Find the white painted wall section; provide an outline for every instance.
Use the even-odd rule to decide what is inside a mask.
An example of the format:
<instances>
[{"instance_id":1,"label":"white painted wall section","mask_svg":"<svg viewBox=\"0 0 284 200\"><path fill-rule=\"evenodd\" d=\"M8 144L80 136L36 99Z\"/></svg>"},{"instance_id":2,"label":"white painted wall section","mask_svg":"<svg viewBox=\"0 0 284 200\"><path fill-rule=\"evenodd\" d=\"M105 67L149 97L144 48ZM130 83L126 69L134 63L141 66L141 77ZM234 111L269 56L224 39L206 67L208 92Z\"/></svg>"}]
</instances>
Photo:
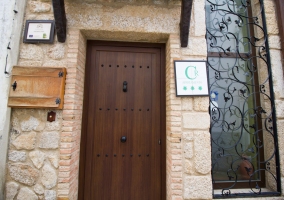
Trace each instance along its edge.
<instances>
[{"instance_id":1,"label":"white painted wall section","mask_svg":"<svg viewBox=\"0 0 284 200\"><path fill-rule=\"evenodd\" d=\"M9 90L10 86L10 79L9 75L4 73L5 71L6 59L7 57L7 71L11 73L12 66L17 64L19 51L19 47L21 36L23 24L24 13L26 5L26 0L1 0L0 3L0 68L0 200L4 199L5 178L6 170L7 153L10 128L10 117L11 109L7 107L7 103ZM9 43L10 50L7 49ZM15 9L18 13L14 13Z\"/></svg>"}]
</instances>

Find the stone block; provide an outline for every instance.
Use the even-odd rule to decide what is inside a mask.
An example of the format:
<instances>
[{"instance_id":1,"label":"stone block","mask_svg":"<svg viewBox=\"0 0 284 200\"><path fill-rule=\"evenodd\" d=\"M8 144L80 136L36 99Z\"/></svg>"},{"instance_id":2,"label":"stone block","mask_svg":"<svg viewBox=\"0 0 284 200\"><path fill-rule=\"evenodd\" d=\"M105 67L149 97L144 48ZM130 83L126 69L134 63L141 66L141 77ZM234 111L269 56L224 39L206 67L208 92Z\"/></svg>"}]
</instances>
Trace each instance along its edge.
<instances>
[{"instance_id":1,"label":"stone block","mask_svg":"<svg viewBox=\"0 0 284 200\"><path fill-rule=\"evenodd\" d=\"M275 14L277 13L273 12L275 13L266 13L267 28L268 34L279 34L279 30L278 25L276 21L276 16Z\"/></svg>"},{"instance_id":2,"label":"stone block","mask_svg":"<svg viewBox=\"0 0 284 200\"><path fill-rule=\"evenodd\" d=\"M184 165L184 172L188 174L193 175L195 171L194 167L193 166L192 162L186 159Z\"/></svg>"},{"instance_id":3,"label":"stone block","mask_svg":"<svg viewBox=\"0 0 284 200\"><path fill-rule=\"evenodd\" d=\"M275 179L275 177L274 177L269 173L268 173L265 178L266 178L267 183L266 187L273 191L277 191L277 183Z\"/></svg>"},{"instance_id":4,"label":"stone block","mask_svg":"<svg viewBox=\"0 0 284 200\"><path fill-rule=\"evenodd\" d=\"M19 60L18 65L21 66L34 66L39 67L37 66L42 66L42 62L43 63L41 59L41 61L37 61L27 60L29 61L23 60Z\"/></svg>"},{"instance_id":5,"label":"stone block","mask_svg":"<svg viewBox=\"0 0 284 200\"><path fill-rule=\"evenodd\" d=\"M211 152L210 133L205 131L195 131L194 134L194 165L196 172L200 173L201 174L209 174L211 171Z\"/></svg>"},{"instance_id":6,"label":"stone block","mask_svg":"<svg viewBox=\"0 0 284 200\"><path fill-rule=\"evenodd\" d=\"M43 51L41 47L35 44L26 44L24 45L23 45L20 51L20 59L31 60L34 62L35 61L42 61L42 60L44 57Z\"/></svg>"},{"instance_id":7,"label":"stone block","mask_svg":"<svg viewBox=\"0 0 284 200\"><path fill-rule=\"evenodd\" d=\"M40 13L49 12L51 9L51 5L47 3L43 3L38 1L31 1L30 4L30 11L33 13Z\"/></svg>"},{"instance_id":8,"label":"stone block","mask_svg":"<svg viewBox=\"0 0 284 200\"><path fill-rule=\"evenodd\" d=\"M10 164L8 168L9 169L9 173L12 179L21 183L31 186L35 185L37 180L39 176L39 174L38 170L28 165L24 164Z\"/></svg>"},{"instance_id":9,"label":"stone block","mask_svg":"<svg viewBox=\"0 0 284 200\"><path fill-rule=\"evenodd\" d=\"M45 149L57 149L59 146L59 133L57 132L43 132L40 138L40 140L39 147Z\"/></svg>"},{"instance_id":10,"label":"stone block","mask_svg":"<svg viewBox=\"0 0 284 200\"><path fill-rule=\"evenodd\" d=\"M45 158L45 154L43 152L39 151L33 151L29 153L29 156L33 163L36 168L40 169L43 165Z\"/></svg>"},{"instance_id":11,"label":"stone block","mask_svg":"<svg viewBox=\"0 0 284 200\"><path fill-rule=\"evenodd\" d=\"M194 153L193 150L193 146L192 142L186 142L184 145L184 150L183 148L184 152L184 157L189 159L193 157Z\"/></svg>"},{"instance_id":12,"label":"stone block","mask_svg":"<svg viewBox=\"0 0 284 200\"><path fill-rule=\"evenodd\" d=\"M35 193L40 195L44 194L44 189L42 185L40 184L36 184L34 187L34 189Z\"/></svg>"},{"instance_id":13,"label":"stone block","mask_svg":"<svg viewBox=\"0 0 284 200\"><path fill-rule=\"evenodd\" d=\"M13 200L14 198L18 192L19 188L19 184L18 184L14 182L7 182L6 185L6 192L5 190L6 196L6 200Z\"/></svg>"},{"instance_id":14,"label":"stone block","mask_svg":"<svg viewBox=\"0 0 284 200\"><path fill-rule=\"evenodd\" d=\"M265 12L268 13L275 13L276 10L274 2L275 1L267 0L265 1L264 2Z\"/></svg>"},{"instance_id":15,"label":"stone block","mask_svg":"<svg viewBox=\"0 0 284 200\"><path fill-rule=\"evenodd\" d=\"M36 14L35 20L54 20L54 16L52 12L52 14L46 13L45 14L37 15Z\"/></svg>"},{"instance_id":16,"label":"stone block","mask_svg":"<svg viewBox=\"0 0 284 200\"><path fill-rule=\"evenodd\" d=\"M42 122L36 118L31 116L28 120L24 121L22 121L20 125L21 125L21 130L24 131L28 132L29 131L42 131L44 129L45 125L46 124Z\"/></svg>"},{"instance_id":17,"label":"stone block","mask_svg":"<svg viewBox=\"0 0 284 200\"><path fill-rule=\"evenodd\" d=\"M277 118L282 119L284 118L284 102L281 100L275 100L276 112Z\"/></svg>"},{"instance_id":18,"label":"stone block","mask_svg":"<svg viewBox=\"0 0 284 200\"><path fill-rule=\"evenodd\" d=\"M194 110L197 111L201 111L208 112L209 106L209 98L207 97L195 97L194 100Z\"/></svg>"},{"instance_id":19,"label":"stone block","mask_svg":"<svg viewBox=\"0 0 284 200\"><path fill-rule=\"evenodd\" d=\"M11 120L11 126L14 128L19 126L19 119L16 117L13 116L15 115L12 115ZM12 113L14 114L14 112Z\"/></svg>"},{"instance_id":20,"label":"stone block","mask_svg":"<svg viewBox=\"0 0 284 200\"><path fill-rule=\"evenodd\" d=\"M50 164L45 164L42 169L42 174L41 181L44 186L48 189L51 189L56 185L57 181L57 175L56 170L49 165Z\"/></svg>"},{"instance_id":21,"label":"stone block","mask_svg":"<svg viewBox=\"0 0 284 200\"><path fill-rule=\"evenodd\" d=\"M208 113L204 113L198 112L200 113L185 113L181 116L183 116L183 127L189 129L209 129L210 123L210 115Z\"/></svg>"},{"instance_id":22,"label":"stone block","mask_svg":"<svg viewBox=\"0 0 284 200\"><path fill-rule=\"evenodd\" d=\"M194 1L193 5L194 21L194 36L201 36L205 37L206 32L205 15L204 2L206 1Z\"/></svg>"},{"instance_id":23,"label":"stone block","mask_svg":"<svg viewBox=\"0 0 284 200\"><path fill-rule=\"evenodd\" d=\"M38 197L33 191L26 187L22 187L24 188L21 188L18 195L17 196L17 200L38 200Z\"/></svg>"},{"instance_id":24,"label":"stone block","mask_svg":"<svg viewBox=\"0 0 284 200\"><path fill-rule=\"evenodd\" d=\"M183 140L186 141L192 141L193 139L193 132L183 132L182 136L183 134Z\"/></svg>"},{"instance_id":25,"label":"stone block","mask_svg":"<svg viewBox=\"0 0 284 200\"><path fill-rule=\"evenodd\" d=\"M183 193L184 199L194 199L198 200L205 199L212 199L212 186L211 177L209 176L186 176L184 180L184 195Z\"/></svg>"},{"instance_id":26,"label":"stone block","mask_svg":"<svg viewBox=\"0 0 284 200\"><path fill-rule=\"evenodd\" d=\"M46 127L45 130L50 131L59 131L61 129L61 125L63 125L59 122L61 121L56 121L52 122L46 123Z\"/></svg>"},{"instance_id":27,"label":"stone block","mask_svg":"<svg viewBox=\"0 0 284 200\"><path fill-rule=\"evenodd\" d=\"M280 155L284 155L284 136L283 138L284 130L284 120L278 120L277 123L278 135L278 139L279 151ZM280 163L283 164L284 162L284 156L280 156ZM281 174L284 174L284 167L281 167Z\"/></svg>"},{"instance_id":28,"label":"stone block","mask_svg":"<svg viewBox=\"0 0 284 200\"><path fill-rule=\"evenodd\" d=\"M56 168L60 167L59 166L59 159L57 154L51 154L47 156L49 157L48 158L52 165Z\"/></svg>"},{"instance_id":29,"label":"stone block","mask_svg":"<svg viewBox=\"0 0 284 200\"><path fill-rule=\"evenodd\" d=\"M193 100L192 99L194 98L184 98L183 96L181 103L181 110L184 111L191 111L193 108L193 102L192 104Z\"/></svg>"},{"instance_id":30,"label":"stone block","mask_svg":"<svg viewBox=\"0 0 284 200\"><path fill-rule=\"evenodd\" d=\"M23 133L18 136L13 142L12 140L12 144L19 150L20 149L31 150L35 148L36 138L36 133L34 132L30 132L28 133Z\"/></svg>"},{"instance_id":31,"label":"stone block","mask_svg":"<svg viewBox=\"0 0 284 200\"><path fill-rule=\"evenodd\" d=\"M59 44L56 44L47 51L47 54L49 58L56 60L63 59L65 56L65 44L57 43Z\"/></svg>"},{"instance_id":32,"label":"stone block","mask_svg":"<svg viewBox=\"0 0 284 200\"><path fill-rule=\"evenodd\" d=\"M54 190L45 190L44 195L44 200L56 200L56 191Z\"/></svg>"},{"instance_id":33,"label":"stone block","mask_svg":"<svg viewBox=\"0 0 284 200\"><path fill-rule=\"evenodd\" d=\"M206 41L205 37L190 37L189 40L188 44L188 48L185 48L181 49L181 52L184 57L184 55L191 56L195 55L202 56L206 56L207 54L207 48Z\"/></svg>"},{"instance_id":34,"label":"stone block","mask_svg":"<svg viewBox=\"0 0 284 200\"><path fill-rule=\"evenodd\" d=\"M284 82L283 74L282 59L281 52L278 50L270 50L271 66L272 69L273 83L275 95L275 98L284 98L284 86L283 88Z\"/></svg>"},{"instance_id":35,"label":"stone block","mask_svg":"<svg viewBox=\"0 0 284 200\"><path fill-rule=\"evenodd\" d=\"M26 152L22 151L11 151L10 153L9 151L8 157L9 161L20 162L21 162L25 161L27 156L26 157Z\"/></svg>"},{"instance_id":36,"label":"stone block","mask_svg":"<svg viewBox=\"0 0 284 200\"><path fill-rule=\"evenodd\" d=\"M65 60L53 60L49 59L48 61L44 62L45 63L41 65L44 67L49 67L60 66L64 67L67 66L67 61Z\"/></svg>"},{"instance_id":37,"label":"stone block","mask_svg":"<svg viewBox=\"0 0 284 200\"><path fill-rule=\"evenodd\" d=\"M280 38L278 35L269 35L268 37L269 45L270 49L279 49L277 50L281 49L281 45Z\"/></svg>"}]
</instances>

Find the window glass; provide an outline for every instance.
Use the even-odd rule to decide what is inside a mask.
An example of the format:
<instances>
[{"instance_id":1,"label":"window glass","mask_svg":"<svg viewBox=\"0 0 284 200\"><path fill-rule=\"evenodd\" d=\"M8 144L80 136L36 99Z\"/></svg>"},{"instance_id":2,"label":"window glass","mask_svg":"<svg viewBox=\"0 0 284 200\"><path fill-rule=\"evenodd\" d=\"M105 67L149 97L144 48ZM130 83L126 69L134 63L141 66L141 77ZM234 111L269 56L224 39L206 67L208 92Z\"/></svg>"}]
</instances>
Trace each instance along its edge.
<instances>
[{"instance_id":1,"label":"window glass","mask_svg":"<svg viewBox=\"0 0 284 200\"><path fill-rule=\"evenodd\" d=\"M242 1L224 1L213 0L209 1L206 1L206 16L207 38L208 52L219 52L248 53L250 52L249 39L248 41L249 35L247 17L248 16L247 7L243 6ZM213 11L217 9L219 11Z\"/></svg>"}]
</instances>

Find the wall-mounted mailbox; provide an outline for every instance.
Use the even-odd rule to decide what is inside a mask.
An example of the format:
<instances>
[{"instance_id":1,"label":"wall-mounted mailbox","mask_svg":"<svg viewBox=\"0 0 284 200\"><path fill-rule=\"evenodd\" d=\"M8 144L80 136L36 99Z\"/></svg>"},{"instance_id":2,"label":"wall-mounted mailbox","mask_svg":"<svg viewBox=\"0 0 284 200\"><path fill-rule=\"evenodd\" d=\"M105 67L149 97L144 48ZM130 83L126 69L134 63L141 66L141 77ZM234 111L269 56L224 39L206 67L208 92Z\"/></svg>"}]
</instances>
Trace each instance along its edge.
<instances>
[{"instance_id":1,"label":"wall-mounted mailbox","mask_svg":"<svg viewBox=\"0 0 284 200\"><path fill-rule=\"evenodd\" d=\"M45 108L62 109L63 107L64 93L66 73L66 68L35 67L26 67L14 66L12 73L12 77L10 90L8 104L9 107L20 108Z\"/></svg>"}]
</instances>

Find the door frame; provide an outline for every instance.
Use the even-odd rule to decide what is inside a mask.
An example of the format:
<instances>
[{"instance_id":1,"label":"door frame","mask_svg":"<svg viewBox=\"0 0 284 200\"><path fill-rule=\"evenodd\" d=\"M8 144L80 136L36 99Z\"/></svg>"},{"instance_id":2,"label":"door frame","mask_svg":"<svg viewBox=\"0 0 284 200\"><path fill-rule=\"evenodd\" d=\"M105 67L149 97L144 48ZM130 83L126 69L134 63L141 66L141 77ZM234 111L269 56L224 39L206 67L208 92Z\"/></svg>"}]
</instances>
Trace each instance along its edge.
<instances>
[{"instance_id":1,"label":"door frame","mask_svg":"<svg viewBox=\"0 0 284 200\"><path fill-rule=\"evenodd\" d=\"M87 138L86 135L87 122L86 124L89 104L89 95L86 88L90 86L89 80L90 78L88 73L91 66L91 49L93 45L100 46L104 46L127 47L152 48L156 48L160 50L161 54L161 71L160 69L161 77L161 100L160 104L161 116L161 168L161 200L166 199L166 82L165 49L165 44L161 43L148 43L126 42L118 42L104 41L88 40L87 43L86 64L85 69L84 92L83 109L82 120L81 139L80 150L79 173L79 184L78 199L84 199L84 180L85 174L86 152L91 150L86 147Z\"/></svg>"}]
</instances>

